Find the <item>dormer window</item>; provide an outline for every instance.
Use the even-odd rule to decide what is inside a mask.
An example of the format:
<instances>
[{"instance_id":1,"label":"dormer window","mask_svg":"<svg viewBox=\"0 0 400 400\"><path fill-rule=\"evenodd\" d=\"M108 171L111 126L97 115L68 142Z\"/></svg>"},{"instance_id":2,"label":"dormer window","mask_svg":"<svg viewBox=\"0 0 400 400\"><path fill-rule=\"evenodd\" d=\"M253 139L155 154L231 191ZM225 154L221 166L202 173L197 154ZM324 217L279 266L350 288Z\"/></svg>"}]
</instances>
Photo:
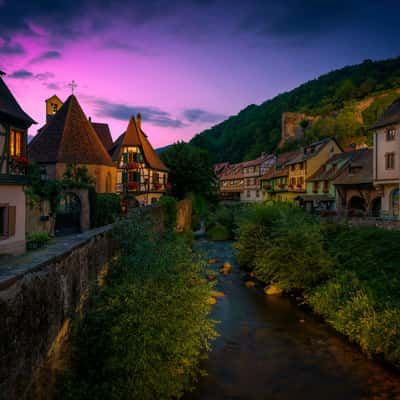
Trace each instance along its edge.
<instances>
[{"instance_id":1,"label":"dormer window","mask_svg":"<svg viewBox=\"0 0 400 400\"><path fill-rule=\"evenodd\" d=\"M395 140L396 132L397 131L393 128L391 128L386 131L386 140L389 141Z\"/></svg>"}]
</instances>

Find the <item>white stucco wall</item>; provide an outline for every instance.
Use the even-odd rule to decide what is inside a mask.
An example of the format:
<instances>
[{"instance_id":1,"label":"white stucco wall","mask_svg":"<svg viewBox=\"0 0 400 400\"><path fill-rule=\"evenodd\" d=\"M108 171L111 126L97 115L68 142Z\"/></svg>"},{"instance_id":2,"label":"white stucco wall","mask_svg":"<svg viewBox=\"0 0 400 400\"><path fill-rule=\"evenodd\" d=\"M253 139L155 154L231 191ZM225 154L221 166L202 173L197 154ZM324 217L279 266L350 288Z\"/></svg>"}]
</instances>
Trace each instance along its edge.
<instances>
[{"instance_id":1,"label":"white stucco wall","mask_svg":"<svg viewBox=\"0 0 400 400\"><path fill-rule=\"evenodd\" d=\"M25 222L26 210L25 195L22 186L12 185L0 185L0 203L16 207L16 220L15 235L4 240L0 240L0 254L22 254L25 250Z\"/></svg>"}]
</instances>

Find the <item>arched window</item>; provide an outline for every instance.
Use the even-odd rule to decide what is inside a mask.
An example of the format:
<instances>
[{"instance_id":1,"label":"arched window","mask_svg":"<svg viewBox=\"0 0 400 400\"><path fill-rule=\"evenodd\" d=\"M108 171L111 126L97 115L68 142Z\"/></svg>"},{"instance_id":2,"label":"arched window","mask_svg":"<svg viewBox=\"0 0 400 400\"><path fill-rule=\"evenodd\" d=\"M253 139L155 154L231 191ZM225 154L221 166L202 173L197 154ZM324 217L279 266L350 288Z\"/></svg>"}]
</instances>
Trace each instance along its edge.
<instances>
[{"instance_id":1,"label":"arched window","mask_svg":"<svg viewBox=\"0 0 400 400\"><path fill-rule=\"evenodd\" d=\"M392 215L398 217L400 214L400 189L394 189L391 194L391 209Z\"/></svg>"},{"instance_id":2,"label":"arched window","mask_svg":"<svg viewBox=\"0 0 400 400\"><path fill-rule=\"evenodd\" d=\"M108 193L112 192L112 181L111 174L112 173L108 172L106 178L106 184L105 189L106 187L106 192Z\"/></svg>"}]
</instances>

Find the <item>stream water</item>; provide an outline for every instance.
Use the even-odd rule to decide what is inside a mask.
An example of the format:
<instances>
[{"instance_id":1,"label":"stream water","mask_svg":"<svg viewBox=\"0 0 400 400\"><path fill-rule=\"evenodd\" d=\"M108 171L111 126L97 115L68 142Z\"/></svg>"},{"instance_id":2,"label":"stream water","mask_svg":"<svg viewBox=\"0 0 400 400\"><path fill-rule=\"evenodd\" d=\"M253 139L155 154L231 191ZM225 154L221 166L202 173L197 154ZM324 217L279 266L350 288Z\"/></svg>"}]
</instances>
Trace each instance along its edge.
<instances>
[{"instance_id":1,"label":"stream water","mask_svg":"<svg viewBox=\"0 0 400 400\"><path fill-rule=\"evenodd\" d=\"M185 400L250 400L254 399L283 400L290 399L303 400L400 399L400 374L380 363L369 359L356 347L349 343L311 313L297 306L290 298L268 296L264 295L261 287L247 288L243 285L247 278L235 263L232 243L224 242L211 242L201 239L196 242L196 251L203 252L205 258L217 258L222 262L209 267L218 271L224 261L230 261L233 266L232 273L226 276L219 274L216 289L225 293L225 297L220 299L213 309L212 318L220 321L217 329L220 335L213 345L213 350L204 365L208 375L200 379L195 391L185 396Z\"/></svg>"}]
</instances>

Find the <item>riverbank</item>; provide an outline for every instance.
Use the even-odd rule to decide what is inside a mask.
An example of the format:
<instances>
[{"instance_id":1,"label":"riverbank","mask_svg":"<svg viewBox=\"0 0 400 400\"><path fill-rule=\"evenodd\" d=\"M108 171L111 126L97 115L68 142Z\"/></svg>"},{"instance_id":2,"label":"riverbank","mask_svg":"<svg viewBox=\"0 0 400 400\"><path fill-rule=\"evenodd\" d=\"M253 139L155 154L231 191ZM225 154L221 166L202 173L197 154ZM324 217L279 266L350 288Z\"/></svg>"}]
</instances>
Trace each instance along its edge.
<instances>
[{"instance_id":1,"label":"riverbank","mask_svg":"<svg viewBox=\"0 0 400 400\"><path fill-rule=\"evenodd\" d=\"M223 400L230 399L247 400L264 399L285 400L289 399L308 400L328 400L395 399L400 398L399 375L377 362L369 359L355 346L348 343L348 341L310 312L298 306L287 297L278 297L266 296L263 292L263 286L257 283L254 288L245 288L245 282L249 279L249 275L239 268L234 256L233 242L212 242L205 240L198 240L195 244L196 252L202 253L205 260L218 259L219 263L209 266L218 274L216 289L226 295L222 298L218 298L210 317L221 322L216 326L219 336L214 343L209 359L204 362L203 366L208 375L201 378L194 392L186 395L184 400ZM232 272L227 275L218 273L221 266L226 260L232 264Z\"/></svg>"},{"instance_id":2,"label":"riverbank","mask_svg":"<svg viewBox=\"0 0 400 400\"><path fill-rule=\"evenodd\" d=\"M239 263L253 271L260 281L271 283L280 287L286 292L301 291L307 304L328 323L339 332L348 337L350 341L357 343L366 354L372 356L381 356L394 365L398 366L400 362L400 266L400 250L398 245L400 238L400 232L382 230L375 228L352 228L322 222L299 209L285 205L275 206L264 206L260 205L246 208L238 219L239 233L236 246Z\"/></svg>"}]
</instances>

